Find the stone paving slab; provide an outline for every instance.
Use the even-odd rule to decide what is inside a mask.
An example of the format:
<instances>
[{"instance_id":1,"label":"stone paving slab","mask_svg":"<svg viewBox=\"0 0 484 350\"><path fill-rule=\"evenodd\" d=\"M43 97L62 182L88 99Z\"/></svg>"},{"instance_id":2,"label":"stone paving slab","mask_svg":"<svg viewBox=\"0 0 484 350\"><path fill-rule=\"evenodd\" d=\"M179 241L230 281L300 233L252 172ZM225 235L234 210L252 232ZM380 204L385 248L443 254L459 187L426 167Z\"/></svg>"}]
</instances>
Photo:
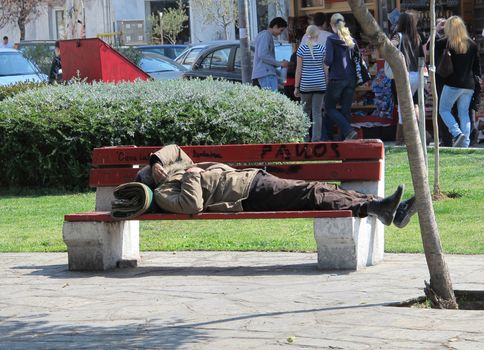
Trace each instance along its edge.
<instances>
[{"instance_id":1,"label":"stone paving slab","mask_svg":"<svg viewBox=\"0 0 484 350\"><path fill-rule=\"evenodd\" d=\"M423 295L423 281L429 277L423 254L386 254L384 263L355 272L317 271L314 253L205 252L144 252L141 267L100 273L68 272L65 253L0 254L0 349L305 349L484 349L484 311L458 311L389 307L384 305ZM447 255L455 289L484 290L484 256ZM295 337L291 344L288 337Z\"/></svg>"}]
</instances>

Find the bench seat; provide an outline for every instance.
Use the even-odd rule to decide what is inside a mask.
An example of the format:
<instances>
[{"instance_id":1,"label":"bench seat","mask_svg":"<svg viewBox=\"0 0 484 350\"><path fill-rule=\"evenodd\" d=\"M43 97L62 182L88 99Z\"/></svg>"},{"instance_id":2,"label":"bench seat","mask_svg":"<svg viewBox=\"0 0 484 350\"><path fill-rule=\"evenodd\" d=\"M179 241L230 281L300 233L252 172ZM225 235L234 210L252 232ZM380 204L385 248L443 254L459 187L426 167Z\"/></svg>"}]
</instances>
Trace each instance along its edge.
<instances>
[{"instance_id":1,"label":"bench seat","mask_svg":"<svg viewBox=\"0 0 484 350\"><path fill-rule=\"evenodd\" d=\"M141 221L148 220L209 220L232 219L274 219L297 218L321 218L352 217L352 212L348 210L329 210L327 211L294 211L260 212L237 212L231 213L209 212L204 212L197 214L180 214L158 213L144 214L136 217L136 219ZM64 220L71 222L93 221L102 222L107 222L120 221L112 218L110 212L87 212L76 214L71 214L65 215Z\"/></svg>"},{"instance_id":2,"label":"bench seat","mask_svg":"<svg viewBox=\"0 0 484 350\"><path fill-rule=\"evenodd\" d=\"M122 183L131 182L139 169L149 162L149 154L156 151L162 146L150 147L120 146L93 149L89 186L96 188L96 198L95 211L64 215L63 238L68 248L69 270L105 270L120 266L135 266L140 259L139 248L139 221L152 220L184 220L267 219L312 218L314 223L314 232L318 253L317 268L325 270L335 269L354 270L383 261L383 226L375 217L359 218L352 217L351 210L255 212L239 212L231 213L205 212L192 215L163 213L145 214L129 220L116 220L110 216L114 188ZM196 162L224 162L236 168L261 168L281 178L338 182L342 188L383 196L384 192L384 148L381 140L356 140L358 141L275 144L187 146L181 148Z\"/></svg>"}]
</instances>

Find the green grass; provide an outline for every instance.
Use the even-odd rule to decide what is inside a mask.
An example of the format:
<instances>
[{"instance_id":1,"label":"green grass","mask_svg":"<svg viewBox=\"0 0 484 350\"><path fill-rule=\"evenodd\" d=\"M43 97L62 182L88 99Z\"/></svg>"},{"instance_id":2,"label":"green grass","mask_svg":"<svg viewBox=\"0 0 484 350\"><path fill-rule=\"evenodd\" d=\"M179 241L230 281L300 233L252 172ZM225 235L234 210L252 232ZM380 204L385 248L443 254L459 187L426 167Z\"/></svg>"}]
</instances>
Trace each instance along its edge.
<instances>
[{"instance_id":1,"label":"green grass","mask_svg":"<svg viewBox=\"0 0 484 350\"><path fill-rule=\"evenodd\" d=\"M289 219L283 220L166 221L162 222L141 222L141 250L249 250L272 251L315 251L311 219ZM447 149L441 151L441 190L455 197L433 203L445 253L474 254L484 254L484 183L483 178L484 150L457 150ZM61 234L64 214L93 210L95 198L93 193L69 194L59 194L52 191L34 191L28 194L16 195L4 191L0 196L0 252L49 252L66 250ZM388 226L385 231L386 252L423 252L417 217L414 217L408 226L403 229ZM386 151L386 194L392 193L398 183L405 183L407 187L405 198L411 197L412 187L407 157L404 149L391 148ZM433 154L429 153L431 174L430 183L433 187Z\"/></svg>"}]
</instances>

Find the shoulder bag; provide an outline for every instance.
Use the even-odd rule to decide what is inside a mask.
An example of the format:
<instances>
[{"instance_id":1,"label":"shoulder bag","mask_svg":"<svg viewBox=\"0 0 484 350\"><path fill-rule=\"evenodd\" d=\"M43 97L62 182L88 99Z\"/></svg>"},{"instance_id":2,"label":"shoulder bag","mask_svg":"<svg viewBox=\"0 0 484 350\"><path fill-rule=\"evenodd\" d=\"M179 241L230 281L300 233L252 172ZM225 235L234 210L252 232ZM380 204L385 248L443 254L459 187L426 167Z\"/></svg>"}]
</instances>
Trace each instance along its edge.
<instances>
[{"instance_id":1,"label":"shoulder bag","mask_svg":"<svg viewBox=\"0 0 484 350\"><path fill-rule=\"evenodd\" d=\"M354 49L353 62L355 66L356 73L357 79L357 85L362 85L368 81L371 80L371 76L368 71L368 68L364 59L362 59L361 54L358 47L356 43L355 44Z\"/></svg>"},{"instance_id":2,"label":"shoulder bag","mask_svg":"<svg viewBox=\"0 0 484 350\"><path fill-rule=\"evenodd\" d=\"M443 78L446 78L453 74L454 70L453 66L451 53L450 51L448 41L445 50L444 48L443 54L436 70L437 74Z\"/></svg>"}]
</instances>

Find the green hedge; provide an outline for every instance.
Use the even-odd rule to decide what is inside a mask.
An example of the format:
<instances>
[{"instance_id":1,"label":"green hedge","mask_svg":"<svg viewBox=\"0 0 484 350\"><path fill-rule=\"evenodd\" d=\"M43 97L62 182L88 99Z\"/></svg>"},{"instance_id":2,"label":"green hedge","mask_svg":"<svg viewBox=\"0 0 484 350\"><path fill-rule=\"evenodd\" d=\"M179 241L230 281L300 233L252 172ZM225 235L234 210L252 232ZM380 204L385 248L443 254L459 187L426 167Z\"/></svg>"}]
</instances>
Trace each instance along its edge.
<instances>
[{"instance_id":1,"label":"green hedge","mask_svg":"<svg viewBox=\"0 0 484 350\"><path fill-rule=\"evenodd\" d=\"M12 97L17 94L26 91L33 89L44 87L48 84L47 83L39 82L21 82L19 83L12 84L10 85L0 86L0 101L1 101L9 97Z\"/></svg>"},{"instance_id":2,"label":"green hedge","mask_svg":"<svg viewBox=\"0 0 484 350\"><path fill-rule=\"evenodd\" d=\"M160 145L174 142L180 145L203 144L260 143L301 141L308 128L308 121L301 108L282 95L266 91L250 86L219 81L178 80L174 81L139 81L135 83L109 84L97 83L93 84L77 83L69 85L55 85L23 92L4 100L0 112L0 162L3 174L0 178L0 187L29 186L62 187L71 189L86 188L91 152L94 147L122 145Z\"/></svg>"}]
</instances>

